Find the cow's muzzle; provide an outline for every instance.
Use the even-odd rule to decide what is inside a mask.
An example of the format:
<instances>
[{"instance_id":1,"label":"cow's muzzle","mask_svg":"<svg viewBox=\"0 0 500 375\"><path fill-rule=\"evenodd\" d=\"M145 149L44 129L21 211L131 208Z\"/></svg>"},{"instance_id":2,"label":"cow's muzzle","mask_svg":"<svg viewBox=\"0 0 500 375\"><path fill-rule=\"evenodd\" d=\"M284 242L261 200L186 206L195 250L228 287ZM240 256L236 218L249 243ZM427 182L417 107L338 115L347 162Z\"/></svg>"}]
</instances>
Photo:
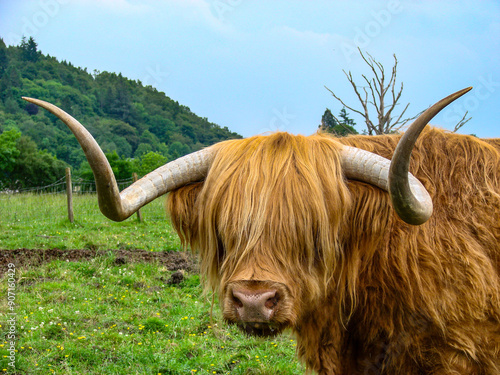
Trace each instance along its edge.
<instances>
[{"instance_id":1,"label":"cow's muzzle","mask_svg":"<svg viewBox=\"0 0 500 375\"><path fill-rule=\"evenodd\" d=\"M290 312L291 298L287 289L283 284L265 281L241 281L230 283L226 289L224 297L223 309L224 317L228 322L236 324L245 332L251 335L258 336L274 336L281 332L284 328L290 325Z\"/></svg>"}]
</instances>

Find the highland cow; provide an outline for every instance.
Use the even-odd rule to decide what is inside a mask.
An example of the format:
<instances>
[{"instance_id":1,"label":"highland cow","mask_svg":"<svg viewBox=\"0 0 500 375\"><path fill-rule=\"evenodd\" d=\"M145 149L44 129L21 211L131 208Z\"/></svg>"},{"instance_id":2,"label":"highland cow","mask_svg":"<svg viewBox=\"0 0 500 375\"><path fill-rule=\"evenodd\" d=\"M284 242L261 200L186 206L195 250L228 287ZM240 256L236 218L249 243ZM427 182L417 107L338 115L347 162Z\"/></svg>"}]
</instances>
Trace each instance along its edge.
<instances>
[{"instance_id":1,"label":"highland cow","mask_svg":"<svg viewBox=\"0 0 500 375\"><path fill-rule=\"evenodd\" d=\"M26 99L42 106L58 116L72 129L84 149L95 174L100 206L104 214L114 220L124 220L144 204L169 191L167 206L172 222L184 244L199 252L201 272L209 288L219 293L224 318L252 335L273 336L290 327L298 339L297 354L310 370L322 374L448 374L491 375L500 373L500 142L454 134L425 125L439 110L464 93L467 89L442 100L421 115L404 135L360 136L337 138L322 133L307 137L280 133L223 142L163 166L120 193L105 157L93 139L78 122L56 107L34 99Z\"/></svg>"}]
</instances>

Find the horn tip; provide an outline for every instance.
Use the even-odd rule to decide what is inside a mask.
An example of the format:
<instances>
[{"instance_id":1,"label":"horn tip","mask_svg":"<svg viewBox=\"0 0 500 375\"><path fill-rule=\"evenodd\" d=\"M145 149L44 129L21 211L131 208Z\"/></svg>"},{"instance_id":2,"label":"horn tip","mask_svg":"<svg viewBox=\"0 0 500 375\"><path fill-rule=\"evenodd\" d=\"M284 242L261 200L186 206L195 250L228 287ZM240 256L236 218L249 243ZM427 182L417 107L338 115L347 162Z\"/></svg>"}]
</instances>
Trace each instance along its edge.
<instances>
[{"instance_id":1,"label":"horn tip","mask_svg":"<svg viewBox=\"0 0 500 375\"><path fill-rule=\"evenodd\" d=\"M461 90L459 90L456 94L459 96L461 96L467 93L473 89L473 86L470 86L465 88Z\"/></svg>"},{"instance_id":2,"label":"horn tip","mask_svg":"<svg viewBox=\"0 0 500 375\"><path fill-rule=\"evenodd\" d=\"M37 104L37 102L41 102L39 101L41 100L33 98L24 96L22 96L22 99L28 102L32 103Z\"/></svg>"}]
</instances>

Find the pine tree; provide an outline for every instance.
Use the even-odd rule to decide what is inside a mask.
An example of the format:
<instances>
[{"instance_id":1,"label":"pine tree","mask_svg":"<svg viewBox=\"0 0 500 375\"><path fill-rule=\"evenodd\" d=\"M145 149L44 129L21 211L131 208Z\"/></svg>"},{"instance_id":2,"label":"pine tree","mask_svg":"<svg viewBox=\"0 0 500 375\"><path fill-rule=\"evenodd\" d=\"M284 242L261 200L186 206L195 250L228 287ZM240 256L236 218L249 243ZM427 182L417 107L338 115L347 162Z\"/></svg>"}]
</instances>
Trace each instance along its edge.
<instances>
[{"instance_id":1,"label":"pine tree","mask_svg":"<svg viewBox=\"0 0 500 375\"><path fill-rule=\"evenodd\" d=\"M321 124L319 127L322 131L331 133L337 136L346 136L352 134L358 134L354 127L355 123L353 119L349 118L349 116L344 106L339 114L339 119L335 118L331 112L331 110L327 108L324 113L322 117Z\"/></svg>"},{"instance_id":2,"label":"pine tree","mask_svg":"<svg viewBox=\"0 0 500 375\"><path fill-rule=\"evenodd\" d=\"M333 115L332 114L331 110L327 108L322 116L320 128L324 131L331 132L333 132L333 130L338 124Z\"/></svg>"},{"instance_id":3,"label":"pine tree","mask_svg":"<svg viewBox=\"0 0 500 375\"><path fill-rule=\"evenodd\" d=\"M346 125L344 126L352 127L355 125L355 121L353 119L349 118L349 112L348 114L344 106L340 111L339 115L340 121L341 119L340 123Z\"/></svg>"},{"instance_id":4,"label":"pine tree","mask_svg":"<svg viewBox=\"0 0 500 375\"><path fill-rule=\"evenodd\" d=\"M8 64L8 60L6 46L2 38L0 38L0 79L7 68Z\"/></svg>"},{"instance_id":5,"label":"pine tree","mask_svg":"<svg viewBox=\"0 0 500 375\"><path fill-rule=\"evenodd\" d=\"M22 55L23 59L27 61L36 62L38 59L39 55L37 49L38 46L33 37L31 37L27 40L26 41L26 37L23 36L21 42L20 47L22 51Z\"/></svg>"}]
</instances>

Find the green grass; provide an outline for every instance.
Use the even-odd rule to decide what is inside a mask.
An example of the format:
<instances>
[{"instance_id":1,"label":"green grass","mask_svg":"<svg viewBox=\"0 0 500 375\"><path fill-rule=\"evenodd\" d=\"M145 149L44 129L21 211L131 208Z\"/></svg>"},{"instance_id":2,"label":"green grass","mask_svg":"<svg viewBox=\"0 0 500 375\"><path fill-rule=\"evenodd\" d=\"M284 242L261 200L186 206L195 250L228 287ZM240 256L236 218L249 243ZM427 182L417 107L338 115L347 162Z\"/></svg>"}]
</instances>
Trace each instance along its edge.
<instances>
[{"instance_id":1,"label":"green grass","mask_svg":"<svg viewBox=\"0 0 500 375\"><path fill-rule=\"evenodd\" d=\"M254 374L302 374L304 369L294 360L295 341L287 334L268 340L250 338L222 322L217 302L210 318L211 297L203 295L198 275L188 275L180 286L164 285L171 273L157 264L140 263L115 266L113 256L103 256L88 262L74 262L54 261L37 268L17 269L15 312L17 316L16 330L19 337L16 343L17 373L26 374ZM6 356L8 347L7 326L2 319L0 330L0 371L11 373ZM1 280L0 295L7 296L7 283L5 278ZM8 312L6 298L2 298L0 309Z\"/></svg>"},{"instance_id":2,"label":"green grass","mask_svg":"<svg viewBox=\"0 0 500 375\"><path fill-rule=\"evenodd\" d=\"M116 266L113 253L105 253L89 261L69 262L58 260L38 266L16 267L15 303L16 323L16 371L8 367L9 327L6 323L8 308L8 284L7 273L0 280L0 373L15 374L184 374L303 374L305 370L295 359L295 341L289 333L267 340L248 337L223 322L217 300L214 304L214 316L210 316L212 297L203 295L198 274L187 274L181 285L173 286L165 284L172 273L159 263L130 263ZM174 250L179 248L179 241L165 218L162 201L155 201L143 209L144 223L138 223L134 217L122 223L111 223L98 212L94 196L75 196L75 224L69 224L66 217L64 196L28 196L0 196L0 242L1 249L28 248L86 248L113 249L117 248L159 250Z\"/></svg>"},{"instance_id":3,"label":"green grass","mask_svg":"<svg viewBox=\"0 0 500 375\"><path fill-rule=\"evenodd\" d=\"M135 214L124 222L116 223L103 216L99 210L96 194L74 195L74 224L70 223L68 219L66 198L64 194L41 195L35 194L0 194L0 249L30 248L89 249L142 249L155 251L160 250L177 250L180 246L180 241L166 219L163 199L157 199L141 209L143 222L139 223Z\"/></svg>"}]
</instances>

